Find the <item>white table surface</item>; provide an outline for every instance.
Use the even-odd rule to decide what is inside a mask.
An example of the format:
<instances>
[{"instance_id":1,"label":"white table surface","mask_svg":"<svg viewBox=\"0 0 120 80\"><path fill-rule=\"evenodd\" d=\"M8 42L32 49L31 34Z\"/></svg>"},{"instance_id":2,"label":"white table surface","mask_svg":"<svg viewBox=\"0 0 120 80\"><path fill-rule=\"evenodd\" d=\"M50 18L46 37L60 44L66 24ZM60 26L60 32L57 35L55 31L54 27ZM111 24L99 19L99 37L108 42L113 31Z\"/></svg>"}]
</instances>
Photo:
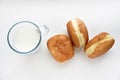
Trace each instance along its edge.
<instances>
[{"instance_id":1,"label":"white table surface","mask_svg":"<svg viewBox=\"0 0 120 80\"><path fill-rule=\"evenodd\" d=\"M47 0L39 0L25 0L27 1L21 0L0 0L0 80L120 80L120 1L111 0L98 0L100 1L94 0L79 0L81 1L73 0ZM79 48L75 49L75 54L73 58L64 63L60 63L56 62L49 52L46 45L46 41L52 36L56 34L66 34L67 36L66 25L67 21L68 21L75 18L81 18L85 23L88 29L89 33L90 39L94 36L104 31L108 32L112 35L113 35L115 39L115 43L112 49L109 51L104 55L98 58L93 59L89 59L84 53L83 49ZM50 30L48 34L43 38L38 50L35 52L31 54L27 55L23 55L16 53L9 48L6 37L7 37L7 33L10 27L15 23L19 21L23 21L24 20L28 20L40 25L46 24L49 28Z\"/></svg>"}]
</instances>

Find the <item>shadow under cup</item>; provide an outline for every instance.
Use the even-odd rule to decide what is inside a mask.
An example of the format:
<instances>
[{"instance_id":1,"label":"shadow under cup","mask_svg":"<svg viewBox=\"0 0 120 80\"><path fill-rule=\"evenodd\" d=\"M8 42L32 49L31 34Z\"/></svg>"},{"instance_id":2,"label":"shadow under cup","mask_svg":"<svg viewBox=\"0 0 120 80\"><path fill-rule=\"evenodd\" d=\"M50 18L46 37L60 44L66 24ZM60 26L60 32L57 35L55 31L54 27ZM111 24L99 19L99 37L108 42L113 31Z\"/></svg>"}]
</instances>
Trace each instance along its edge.
<instances>
[{"instance_id":1,"label":"shadow under cup","mask_svg":"<svg viewBox=\"0 0 120 80\"><path fill-rule=\"evenodd\" d=\"M15 24L9 29L7 37L7 41L10 48L14 51L18 53L25 54L31 53L32 52L37 49L41 42L42 36L44 34L48 33L49 29L48 31L48 27L44 26L46 25L40 27L35 24L35 23L28 21L23 21L19 22Z\"/></svg>"}]
</instances>

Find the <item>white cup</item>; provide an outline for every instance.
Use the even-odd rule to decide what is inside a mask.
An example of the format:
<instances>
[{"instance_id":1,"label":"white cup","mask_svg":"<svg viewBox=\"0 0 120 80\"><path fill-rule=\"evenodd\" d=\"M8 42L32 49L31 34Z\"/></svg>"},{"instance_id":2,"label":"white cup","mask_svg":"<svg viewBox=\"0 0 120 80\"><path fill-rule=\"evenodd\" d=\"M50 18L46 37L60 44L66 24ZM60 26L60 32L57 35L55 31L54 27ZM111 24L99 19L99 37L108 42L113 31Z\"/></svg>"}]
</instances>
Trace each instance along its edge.
<instances>
[{"instance_id":1,"label":"white cup","mask_svg":"<svg viewBox=\"0 0 120 80\"><path fill-rule=\"evenodd\" d=\"M49 31L48 27L44 25L40 26L40 27L34 23L30 21L21 21L16 23L9 29L7 37L7 40L8 44L11 49L16 52L22 54L27 54L32 52L37 49L41 42L42 37L44 37Z\"/></svg>"}]
</instances>

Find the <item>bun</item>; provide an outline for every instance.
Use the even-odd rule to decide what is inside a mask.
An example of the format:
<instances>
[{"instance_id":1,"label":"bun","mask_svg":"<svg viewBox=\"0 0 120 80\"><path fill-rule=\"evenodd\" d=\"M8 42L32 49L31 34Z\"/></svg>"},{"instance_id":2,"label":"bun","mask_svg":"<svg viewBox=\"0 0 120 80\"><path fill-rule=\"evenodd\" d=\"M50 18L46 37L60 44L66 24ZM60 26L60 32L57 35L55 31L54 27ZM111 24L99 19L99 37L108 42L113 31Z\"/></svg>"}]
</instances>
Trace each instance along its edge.
<instances>
[{"instance_id":1,"label":"bun","mask_svg":"<svg viewBox=\"0 0 120 80\"><path fill-rule=\"evenodd\" d=\"M77 18L76 19L70 20L67 24L67 30L70 37L72 41L76 48L77 47L81 47L85 45L88 41L89 37L88 35L88 31L84 23L81 19Z\"/></svg>"},{"instance_id":2,"label":"bun","mask_svg":"<svg viewBox=\"0 0 120 80\"><path fill-rule=\"evenodd\" d=\"M103 32L101 33L93 38L93 39L89 41L87 45L85 46L84 50L87 56L91 58L94 58L99 56L107 52L113 45L115 41L113 37L108 33L107 32Z\"/></svg>"},{"instance_id":3,"label":"bun","mask_svg":"<svg viewBox=\"0 0 120 80\"><path fill-rule=\"evenodd\" d=\"M73 57L74 53L74 48L72 44L70 39L65 35L61 34L57 34L59 35L56 35L50 38L47 42L47 46L50 52L55 59L55 60L59 62L63 62L67 60L68 60Z\"/></svg>"}]
</instances>

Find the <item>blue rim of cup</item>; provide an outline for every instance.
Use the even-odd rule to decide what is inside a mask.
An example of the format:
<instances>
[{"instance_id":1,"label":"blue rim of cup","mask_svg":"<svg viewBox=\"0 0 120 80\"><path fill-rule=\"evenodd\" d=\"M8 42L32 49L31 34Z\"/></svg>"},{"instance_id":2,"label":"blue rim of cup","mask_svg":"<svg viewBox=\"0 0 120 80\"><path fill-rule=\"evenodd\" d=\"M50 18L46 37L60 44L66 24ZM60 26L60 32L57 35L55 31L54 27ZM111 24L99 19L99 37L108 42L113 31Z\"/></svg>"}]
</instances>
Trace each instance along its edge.
<instances>
[{"instance_id":1,"label":"blue rim of cup","mask_svg":"<svg viewBox=\"0 0 120 80\"><path fill-rule=\"evenodd\" d=\"M7 36L7 41L10 48L14 51L21 54L27 54L32 52L37 49L40 44L42 36L39 26L34 23L30 21L22 21L15 23L9 30ZM17 26L16 25L20 24L21 23L29 23L33 25L35 26L33 27L36 27L40 35L40 37L39 41L36 46L32 49L28 51L24 52L20 51L16 49L12 46L9 38L10 38L10 34L13 28Z\"/></svg>"}]
</instances>

